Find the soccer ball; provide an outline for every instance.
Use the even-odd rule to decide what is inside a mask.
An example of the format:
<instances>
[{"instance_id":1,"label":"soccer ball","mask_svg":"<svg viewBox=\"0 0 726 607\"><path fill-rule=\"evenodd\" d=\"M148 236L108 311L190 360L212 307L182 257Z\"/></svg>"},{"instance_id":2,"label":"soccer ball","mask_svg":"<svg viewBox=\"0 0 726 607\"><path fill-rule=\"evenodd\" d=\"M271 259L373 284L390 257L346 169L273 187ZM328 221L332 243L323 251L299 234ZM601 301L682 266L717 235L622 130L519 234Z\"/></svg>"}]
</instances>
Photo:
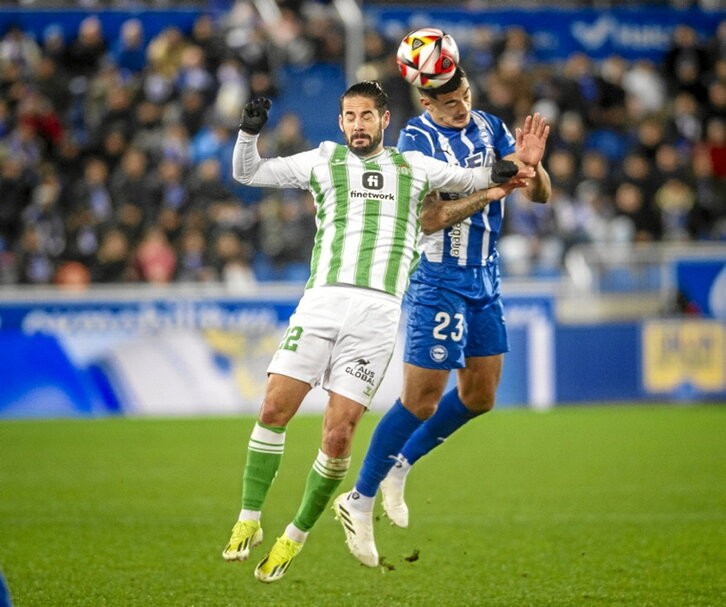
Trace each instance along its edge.
<instances>
[{"instance_id":1,"label":"soccer ball","mask_svg":"<svg viewBox=\"0 0 726 607\"><path fill-rule=\"evenodd\" d=\"M456 70L459 59L459 53L458 48L453 38L438 28L423 28L410 33L403 39L398 48L396 62L402 77L411 84L419 88L432 89L440 87L452 78Z\"/></svg>"}]
</instances>

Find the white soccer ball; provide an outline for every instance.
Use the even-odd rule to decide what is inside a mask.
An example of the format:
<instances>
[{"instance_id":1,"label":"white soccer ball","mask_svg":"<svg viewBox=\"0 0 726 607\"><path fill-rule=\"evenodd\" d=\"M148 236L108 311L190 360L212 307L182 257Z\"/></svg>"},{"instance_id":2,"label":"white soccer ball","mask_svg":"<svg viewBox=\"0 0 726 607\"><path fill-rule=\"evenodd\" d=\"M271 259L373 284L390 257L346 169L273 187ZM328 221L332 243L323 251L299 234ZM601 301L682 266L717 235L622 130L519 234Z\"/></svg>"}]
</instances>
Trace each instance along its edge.
<instances>
[{"instance_id":1,"label":"white soccer ball","mask_svg":"<svg viewBox=\"0 0 726 607\"><path fill-rule=\"evenodd\" d=\"M409 33L402 41L399 46L396 59L399 70L403 78L411 84L419 88L431 89L440 87L452 78L456 70L459 59L459 50L453 38L438 28L423 28Z\"/></svg>"}]
</instances>

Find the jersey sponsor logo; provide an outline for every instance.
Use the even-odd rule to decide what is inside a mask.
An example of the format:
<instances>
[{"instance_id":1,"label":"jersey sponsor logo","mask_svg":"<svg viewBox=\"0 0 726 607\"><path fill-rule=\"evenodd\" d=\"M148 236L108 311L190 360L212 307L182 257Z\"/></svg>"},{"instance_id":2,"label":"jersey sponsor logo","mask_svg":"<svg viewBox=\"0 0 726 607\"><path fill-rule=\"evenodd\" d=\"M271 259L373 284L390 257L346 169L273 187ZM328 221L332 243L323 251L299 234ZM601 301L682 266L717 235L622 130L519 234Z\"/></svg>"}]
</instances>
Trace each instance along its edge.
<instances>
[{"instance_id":1,"label":"jersey sponsor logo","mask_svg":"<svg viewBox=\"0 0 726 607\"><path fill-rule=\"evenodd\" d=\"M364 192L356 190L352 190L349 192L349 196L351 199L358 198L363 198L371 200L388 200L392 201L395 200L395 195L392 193L370 192L371 191Z\"/></svg>"},{"instance_id":2,"label":"jersey sponsor logo","mask_svg":"<svg viewBox=\"0 0 726 607\"><path fill-rule=\"evenodd\" d=\"M462 235L462 226L461 222L453 225L449 230L450 244L450 248L449 253L451 257L458 258L460 255Z\"/></svg>"},{"instance_id":3,"label":"jersey sponsor logo","mask_svg":"<svg viewBox=\"0 0 726 607\"><path fill-rule=\"evenodd\" d=\"M367 171L362 174L361 179L361 184L363 188L370 190L381 190L384 186L384 182L383 173L376 171Z\"/></svg>"},{"instance_id":4,"label":"jersey sponsor logo","mask_svg":"<svg viewBox=\"0 0 726 607\"><path fill-rule=\"evenodd\" d=\"M372 386L375 386L375 379L376 375L374 371L367 368L371 360L360 358L345 368L346 373Z\"/></svg>"},{"instance_id":5,"label":"jersey sponsor logo","mask_svg":"<svg viewBox=\"0 0 726 607\"><path fill-rule=\"evenodd\" d=\"M433 346L430 350L430 355L431 359L435 362L440 363L446 360L448 356L448 351L446 347L442 345L438 344Z\"/></svg>"},{"instance_id":6,"label":"jersey sponsor logo","mask_svg":"<svg viewBox=\"0 0 726 607\"><path fill-rule=\"evenodd\" d=\"M467 157L464 162L464 166L468 168L476 168L484 165L484 153L480 151Z\"/></svg>"}]
</instances>

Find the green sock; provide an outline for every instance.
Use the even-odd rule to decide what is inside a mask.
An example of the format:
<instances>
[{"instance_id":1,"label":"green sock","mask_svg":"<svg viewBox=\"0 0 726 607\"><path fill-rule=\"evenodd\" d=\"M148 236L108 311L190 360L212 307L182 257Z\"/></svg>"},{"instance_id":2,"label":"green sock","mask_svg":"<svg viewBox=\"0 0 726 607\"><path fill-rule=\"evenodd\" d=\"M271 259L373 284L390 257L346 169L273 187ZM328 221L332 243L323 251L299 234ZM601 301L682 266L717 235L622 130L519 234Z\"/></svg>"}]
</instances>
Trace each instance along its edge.
<instances>
[{"instance_id":1,"label":"green sock","mask_svg":"<svg viewBox=\"0 0 726 607\"><path fill-rule=\"evenodd\" d=\"M260 511L262 507L268 491L277 474L284 449L285 437L285 427L279 427L267 426L257 422L251 434L248 446L248 450L243 479L243 492L242 505L244 509Z\"/></svg>"},{"instance_id":2,"label":"green sock","mask_svg":"<svg viewBox=\"0 0 726 607\"><path fill-rule=\"evenodd\" d=\"M342 458L331 458L320 451L308 475L305 489L302 501L293 522L296 527L303 531L309 531L313 526L325 509L330 499L347 473L350 463L350 456Z\"/></svg>"}]
</instances>

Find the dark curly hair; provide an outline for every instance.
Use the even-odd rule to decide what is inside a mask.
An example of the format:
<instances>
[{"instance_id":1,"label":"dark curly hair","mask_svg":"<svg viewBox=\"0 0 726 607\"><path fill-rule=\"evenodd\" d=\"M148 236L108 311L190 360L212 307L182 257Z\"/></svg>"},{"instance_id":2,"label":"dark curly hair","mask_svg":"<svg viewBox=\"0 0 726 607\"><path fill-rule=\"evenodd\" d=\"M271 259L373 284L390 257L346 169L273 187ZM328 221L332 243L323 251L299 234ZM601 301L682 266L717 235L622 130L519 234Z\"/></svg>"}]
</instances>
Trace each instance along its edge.
<instances>
[{"instance_id":1,"label":"dark curly hair","mask_svg":"<svg viewBox=\"0 0 726 607\"><path fill-rule=\"evenodd\" d=\"M366 80L352 85L342 94L339 100L339 107L342 114L343 108L343 102L345 98L353 96L360 96L372 99L375 103L376 109L381 113L385 112L388 108L388 96L381 86L377 81Z\"/></svg>"},{"instance_id":2,"label":"dark curly hair","mask_svg":"<svg viewBox=\"0 0 726 607\"><path fill-rule=\"evenodd\" d=\"M457 67L453 76L444 84L436 88L418 88L418 90L421 94L433 99L437 99L439 95L450 93L458 89L464 78L467 78L467 75L463 68Z\"/></svg>"}]
</instances>

